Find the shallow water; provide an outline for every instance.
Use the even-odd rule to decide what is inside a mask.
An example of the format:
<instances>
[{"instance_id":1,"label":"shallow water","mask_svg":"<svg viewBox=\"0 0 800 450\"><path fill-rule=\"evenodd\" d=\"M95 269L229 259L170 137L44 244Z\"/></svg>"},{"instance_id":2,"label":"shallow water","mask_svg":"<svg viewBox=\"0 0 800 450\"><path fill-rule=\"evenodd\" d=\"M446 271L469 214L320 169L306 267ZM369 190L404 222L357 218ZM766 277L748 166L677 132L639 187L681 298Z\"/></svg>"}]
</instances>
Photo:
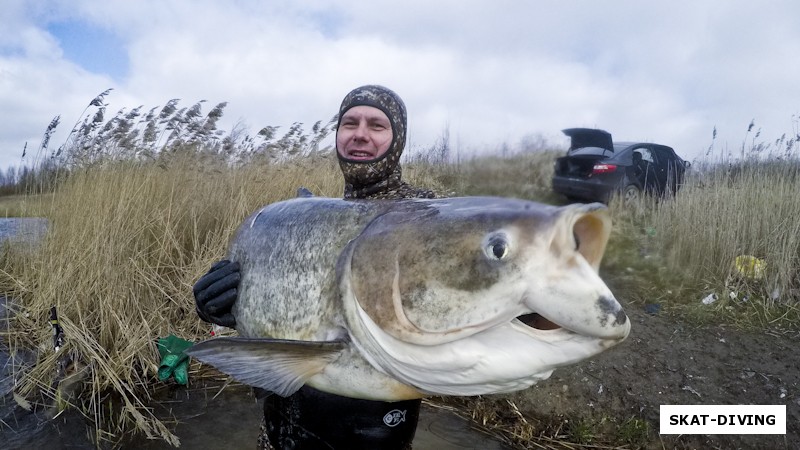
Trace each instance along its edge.
<instances>
[{"instance_id":1,"label":"shallow water","mask_svg":"<svg viewBox=\"0 0 800 450\"><path fill-rule=\"evenodd\" d=\"M159 402L159 410L155 413L164 418L175 417L179 422L173 431L180 439L182 448L254 448L259 432L263 408L255 399L249 387L238 385L227 388L218 395L216 390L177 390L170 394L170 399ZM444 450L470 449L491 450L508 449L477 430L471 429L468 422L449 411L423 404L413 445L415 450L429 449ZM126 443L126 447L149 450L170 448L164 441L148 441L140 437Z\"/></svg>"},{"instance_id":2,"label":"shallow water","mask_svg":"<svg viewBox=\"0 0 800 450\"><path fill-rule=\"evenodd\" d=\"M0 218L0 243L7 240L13 243L22 242L26 242L31 243L36 241L43 236L46 231L48 223L47 219L39 218Z\"/></svg>"},{"instance_id":3,"label":"shallow water","mask_svg":"<svg viewBox=\"0 0 800 450\"><path fill-rule=\"evenodd\" d=\"M229 386L220 392L215 390L193 386L189 388L175 386L159 393L152 410L181 439L181 448L215 448L224 449L255 448L263 410L248 387L240 385ZM46 412L30 412L19 407L12 395L15 371L13 365L17 365L17 372L24 364L31 364L34 359L31 353L10 355L0 336L0 448L7 449L41 448L90 450L96 448L90 436L94 429L76 410L68 410L51 420ZM508 448L477 430L470 428L469 422L448 411L423 404L414 443L414 449L456 450L461 449L502 450ZM42 236L48 224L44 219L0 219L0 242L4 241L32 243ZM152 449L165 449L174 448L162 440L149 440L142 436L136 436L122 443L121 448ZM6 327L8 314L6 297L0 296L0 332Z\"/></svg>"},{"instance_id":4,"label":"shallow water","mask_svg":"<svg viewBox=\"0 0 800 450\"><path fill-rule=\"evenodd\" d=\"M249 386L232 385L219 392L215 389L187 388L176 387L152 405L154 412L180 440L181 448L213 448L226 449L255 448L260 426L263 408L255 399ZM6 449L49 448L65 448L87 450L95 448L88 434L94 431L79 413L71 410L50 421L44 415L27 412L18 407L12 401L1 408L11 412L3 419L6 424L0 432L0 447ZM414 443L414 449L456 450L460 449L505 450L509 448L477 430L471 428L468 422L449 411L423 404ZM140 435L128 439L121 444L121 448L133 448L146 450L167 449L174 448L161 439L150 440Z\"/></svg>"}]
</instances>

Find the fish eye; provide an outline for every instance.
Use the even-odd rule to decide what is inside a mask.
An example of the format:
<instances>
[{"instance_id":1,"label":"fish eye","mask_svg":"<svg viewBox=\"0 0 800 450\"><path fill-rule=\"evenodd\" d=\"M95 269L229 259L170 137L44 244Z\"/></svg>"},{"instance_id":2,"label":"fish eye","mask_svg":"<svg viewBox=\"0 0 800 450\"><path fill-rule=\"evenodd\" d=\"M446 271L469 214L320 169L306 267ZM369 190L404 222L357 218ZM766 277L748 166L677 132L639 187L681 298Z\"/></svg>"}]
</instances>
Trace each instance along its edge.
<instances>
[{"instance_id":1,"label":"fish eye","mask_svg":"<svg viewBox=\"0 0 800 450\"><path fill-rule=\"evenodd\" d=\"M510 244L507 237L503 234L496 234L491 236L486 240L486 244L484 246L484 252L490 259L497 260L502 260L508 256L510 248Z\"/></svg>"},{"instance_id":2,"label":"fish eye","mask_svg":"<svg viewBox=\"0 0 800 450\"><path fill-rule=\"evenodd\" d=\"M506 255L508 250L506 244L504 243L496 243L492 245L492 252L496 259L501 259Z\"/></svg>"}]
</instances>

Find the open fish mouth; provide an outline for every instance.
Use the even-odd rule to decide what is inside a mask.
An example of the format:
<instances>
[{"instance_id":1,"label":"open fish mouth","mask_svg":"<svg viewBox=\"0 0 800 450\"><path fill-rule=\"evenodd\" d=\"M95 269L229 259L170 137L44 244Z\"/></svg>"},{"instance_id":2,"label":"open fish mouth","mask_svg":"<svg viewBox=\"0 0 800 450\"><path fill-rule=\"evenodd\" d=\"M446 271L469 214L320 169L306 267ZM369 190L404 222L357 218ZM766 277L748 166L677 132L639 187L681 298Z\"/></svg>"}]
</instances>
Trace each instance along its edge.
<instances>
[{"instance_id":1,"label":"open fish mouth","mask_svg":"<svg viewBox=\"0 0 800 450\"><path fill-rule=\"evenodd\" d=\"M590 339L598 339L602 341L619 342L627 337L630 329L630 322L622 310L603 312L597 317L597 323L586 324L582 321L577 321L572 318L558 319L560 324L537 312L532 312L520 315L511 320L511 324L522 330L527 330L530 335L538 339L543 339L549 341L562 339L577 335Z\"/></svg>"},{"instance_id":2,"label":"open fish mouth","mask_svg":"<svg viewBox=\"0 0 800 450\"><path fill-rule=\"evenodd\" d=\"M516 320L529 327L539 330L552 330L561 329L562 327L556 324L540 314L536 313L529 313L516 317Z\"/></svg>"}]
</instances>

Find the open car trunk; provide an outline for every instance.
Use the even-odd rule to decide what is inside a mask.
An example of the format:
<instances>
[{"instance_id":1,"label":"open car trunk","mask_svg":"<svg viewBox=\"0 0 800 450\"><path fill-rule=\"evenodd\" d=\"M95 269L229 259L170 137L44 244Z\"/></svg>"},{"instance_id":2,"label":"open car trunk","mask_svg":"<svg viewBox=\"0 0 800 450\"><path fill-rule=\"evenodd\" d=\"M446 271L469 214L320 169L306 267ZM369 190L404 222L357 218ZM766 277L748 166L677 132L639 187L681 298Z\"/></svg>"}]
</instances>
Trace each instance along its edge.
<instances>
[{"instance_id":1,"label":"open car trunk","mask_svg":"<svg viewBox=\"0 0 800 450\"><path fill-rule=\"evenodd\" d=\"M555 170L555 174L561 176L567 176L585 178L591 174L595 164L599 161L606 159L606 156L596 155L583 155L579 156L565 156L556 159Z\"/></svg>"},{"instance_id":2,"label":"open car trunk","mask_svg":"<svg viewBox=\"0 0 800 450\"><path fill-rule=\"evenodd\" d=\"M603 130L584 128L571 128L562 130L563 133L571 138L569 153L577 149L587 147L598 147L612 152L614 151L612 138L611 134Z\"/></svg>"}]
</instances>

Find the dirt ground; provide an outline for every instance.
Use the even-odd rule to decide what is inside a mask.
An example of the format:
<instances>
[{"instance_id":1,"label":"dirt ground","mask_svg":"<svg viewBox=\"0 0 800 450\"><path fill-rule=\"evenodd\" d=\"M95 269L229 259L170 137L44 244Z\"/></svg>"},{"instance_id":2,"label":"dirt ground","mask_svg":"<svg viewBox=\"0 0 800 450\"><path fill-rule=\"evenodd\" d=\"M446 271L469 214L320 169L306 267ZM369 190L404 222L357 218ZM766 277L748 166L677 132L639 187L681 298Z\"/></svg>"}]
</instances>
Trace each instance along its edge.
<instances>
[{"instance_id":1,"label":"dirt ground","mask_svg":"<svg viewBox=\"0 0 800 450\"><path fill-rule=\"evenodd\" d=\"M632 324L631 334L625 342L593 359L572 367L556 370L549 380L509 397L543 435L558 436L567 441L598 445L625 446L629 448L776 449L800 449L800 351L797 347L800 340L800 333L745 332L720 325L696 326L680 319L662 314L649 315L640 306L627 309ZM733 405L746 404L787 405L787 435L659 435L659 405L687 405ZM503 399L483 399L500 407Z\"/></svg>"}]
</instances>

